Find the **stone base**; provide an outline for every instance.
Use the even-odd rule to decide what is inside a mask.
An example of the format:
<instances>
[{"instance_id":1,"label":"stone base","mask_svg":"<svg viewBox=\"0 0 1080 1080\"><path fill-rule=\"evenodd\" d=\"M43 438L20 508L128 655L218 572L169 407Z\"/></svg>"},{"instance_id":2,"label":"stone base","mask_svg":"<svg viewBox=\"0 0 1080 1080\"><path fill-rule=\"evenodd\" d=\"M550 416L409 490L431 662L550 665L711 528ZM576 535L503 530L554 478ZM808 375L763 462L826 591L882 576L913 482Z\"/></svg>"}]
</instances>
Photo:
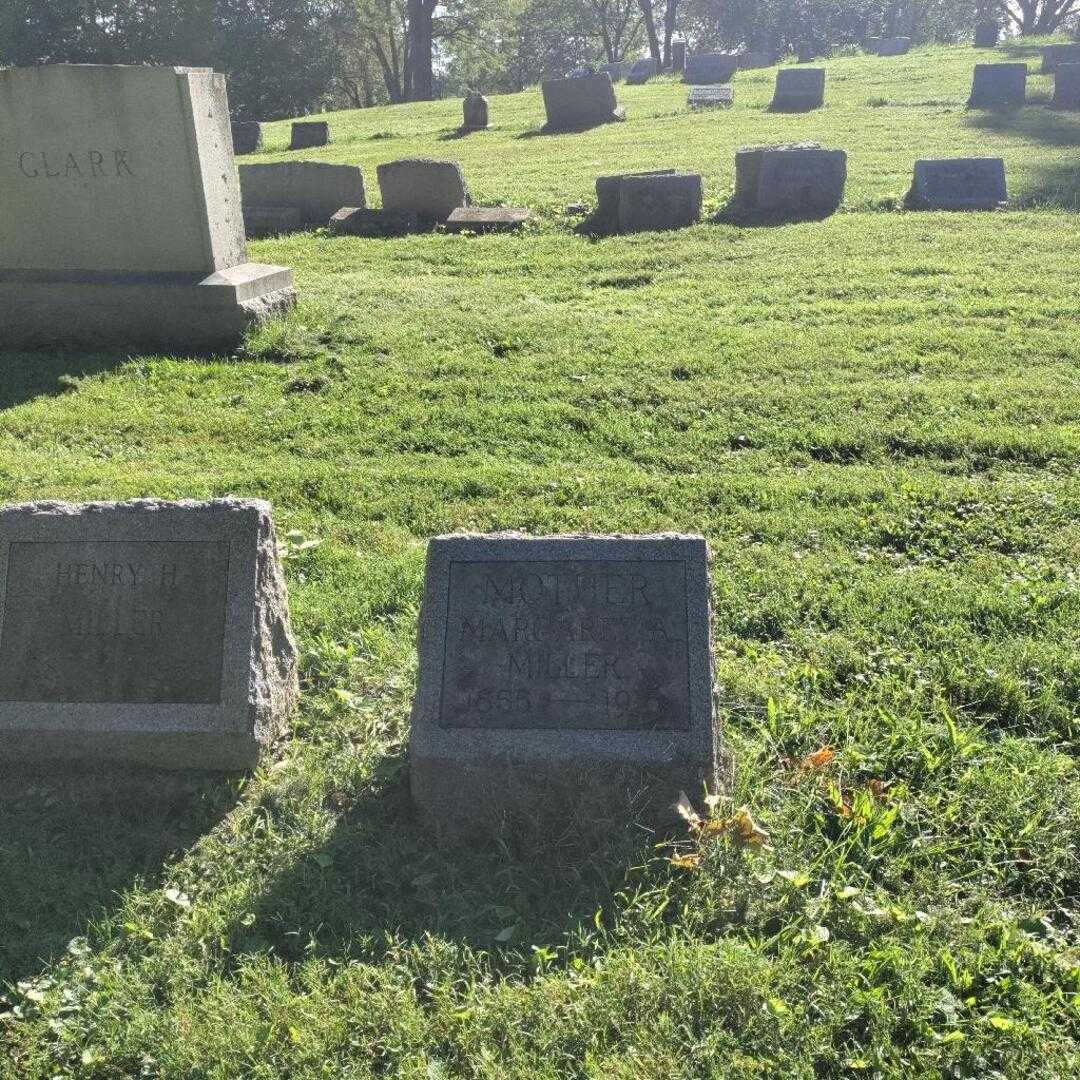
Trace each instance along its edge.
<instances>
[{"instance_id":1,"label":"stone base","mask_svg":"<svg viewBox=\"0 0 1080 1080\"><path fill-rule=\"evenodd\" d=\"M604 124L622 122L626 119L625 109L620 106L611 112L593 118L576 121L556 122L549 121L540 129L543 134L579 133Z\"/></svg>"},{"instance_id":2,"label":"stone base","mask_svg":"<svg viewBox=\"0 0 1080 1080\"><path fill-rule=\"evenodd\" d=\"M134 731L81 732L29 730L0 733L0 760L5 766L17 763L23 766L47 762L94 763L117 765L139 765L165 769L196 769L220 771L241 771L255 768L265 748L254 735L226 734L220 732L190 733Z\"/></svg>"},{"instance_id":3,"label":"stone base","mask_svg":"<svg viewBox=\"0 0 1080 1080\"><path fill-rule=\"evenodd\" d=\"M77 348L89 350L152 350L180 354L217 354L235 351L246 331L295 306L296 296L291 268L246 262L203 278L188 274L125 274L0 270L0 347L9 350Z\"/></svg>"}]
</instances>

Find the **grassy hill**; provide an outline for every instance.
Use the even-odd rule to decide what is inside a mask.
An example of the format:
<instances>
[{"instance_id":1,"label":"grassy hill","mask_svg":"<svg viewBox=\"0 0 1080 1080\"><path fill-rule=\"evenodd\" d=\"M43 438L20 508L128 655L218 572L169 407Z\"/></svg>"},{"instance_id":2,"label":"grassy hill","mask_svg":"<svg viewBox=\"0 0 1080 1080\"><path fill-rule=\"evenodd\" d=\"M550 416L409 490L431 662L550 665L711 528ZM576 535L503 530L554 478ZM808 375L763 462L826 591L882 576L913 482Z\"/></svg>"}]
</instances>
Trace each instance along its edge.
<instances>
[{"instance_id":1,"label":"grassy hill","mask_svg":"<svg viewBox=\"0 0 1080 1080\"><path fill-rule=\"evenodd\" d=\"M384 241L304 235L253 244L253 259L294 266L304 301L288 321L255 334L242 356L210 363L181 358L9 354L0 359L0 500L255 495L272 499L287 548L293 614L303 653L304 703L290 734L253 778L141 779L63 774L0 776L0 1076L27 1077L605 1077L1068 1077L1080 1071L1080 576L1080 305L1076 293L1080 115L1045 110L1051 79L1032 75L1027 109L998 117L964 112L976 50L939 47L902 57L829 59L826 110L796 117L767 113L774 71L740 72L734 109L687 114L684 87L667 79L618 90L628 122L574 135L542 136L538 93L491 98L493 130L455 138L459 101L333 115L335 144L305 157L363 164L373 194L377 162L416 155L458 158L479 201L533 206L540 224L520 237L421 236ZM745 805L770 836L768 848L682 841L675 849L630 828L593 847L569 837L446 853L410 813L405 750L425 538L443 530L512 528L532 531L701 531L712 545L718 702L737 772L720 812ZM845 208L825 222L754 228L706 223L685 232L592 240L574 234L568 204L590 199L597 173L674 166L702 171L710 213L730 196L737 145L812 137L850 153ZM1016 209L990 215L899 211L916 156L1003 155ZM279 124L259 160L282 158L288 125Z\"/></svg>"}]
</instances>

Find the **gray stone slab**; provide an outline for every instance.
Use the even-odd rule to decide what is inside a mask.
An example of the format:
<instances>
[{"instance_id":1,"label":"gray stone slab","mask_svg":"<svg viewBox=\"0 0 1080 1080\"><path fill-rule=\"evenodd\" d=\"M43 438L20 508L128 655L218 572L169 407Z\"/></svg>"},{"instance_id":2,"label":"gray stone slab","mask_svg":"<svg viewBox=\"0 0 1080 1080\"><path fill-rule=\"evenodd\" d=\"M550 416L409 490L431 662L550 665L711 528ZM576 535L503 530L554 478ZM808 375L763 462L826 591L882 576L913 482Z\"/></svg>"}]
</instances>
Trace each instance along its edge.
<instances>
[{"instance_id":1,"label":"gray stone slab","mask_svg":"<svg viewBox=\"0 0 1080 1080\"><path fill-rule=\"evenodd\" d=\"M824 103L826 72L824 68L789 67L780 69L777 74L774 97L770 107L775 111L807 111L822 107Z\"/></svg>"},{"instance_id":2,"label":"gray stone slab","mask_svg":"<svg viewBox=\"0 0 1080 1080\"><path fill-rule=\"evenodd\" d=\"M381 209L344 207L330 218L329 231L337 235L350 235L370 237L385 237L406 235L420 231L421 225L418 215L410 211L397 211Z\"/></svg>"},{"instance_id":3,"label":"gray stone slab","mask_svg":"<svg viewBox=\"0 0 1080 1080\"><path fill-rule=\"evenodd\" d=\"M274 163L240 164L238 168L245 219L251 210L258 207L296 207L300 228L325 227L333 214L343 207L366 207L366 193L362 171L358 166L304 161L291 161Z\"/></svg>"},{"instance_id":4,"label":"gray stone slab","mask_svg":"<svg viewBox=\"0 0 1080 1080\"><path fill-rule=\"evenodd\" d=\"M377 174L384 210L415 212L422 221L443 223L457 207L469 205L471 201L460 163L426 159L403 159L377 165Z\"/></svg>"},{"instance_id":5,"label":"gray stone slab","mask_svg":"<svg viewBox=\"0 0 1080 1080\"><path fill-rule=\"evenodd\" d=\"M280 731L298 696L296 654L269 504L253 500L223 499L210 502L42 503L0 507L0 761L70 759L144 763L169 768L243 768L255 764L261 751Z\"/></svg>"},{"instance_id":6,"label":"gray stone slab","mask_svg":"<svg viewBox=\"0 0 1080 1080\"><path fill-rule=\"evenodd\" d=\"M729 84L716 86L708 85L692 85L687 98L687 107L692 108L729 107L734 103L734 88Z\"/></svg>"},{"instance_id":7,"label":"gray stone slab","mask_svg":"<svg viewBox=\"0 0 1080 1080\"><path fill-rule=\"evenodd\" d=\"M651 177L675 175L675 169L662 169L632 174L612 174L598 177L595 184L597 203L592 222L593 227L599 232L614 232L618 230L619 212L622 181L629 175Z\"/></svg>"},{"instance_id":8,"label":"gray stone slab","mask_svg":"<svg viewBox=\"0 0 1080 1080\"><path fill-rule=\"evenodd\" d=\"M974 72L972 89L968 104L968 108L993 110L1023 107L1026 97L1027 66L1022 63L999 63L995 64L976 64Z\"/></svg>"},{"instance_id":9,"label":"gray stone slab","mask_svg":"<svg viewBox=\"0 0 1080 1080\"><path fill-rule=\"evenodd\" d=\"M684 74L684 82L689 84L716 85L729 83L738 68L738 59L734 54L714 53L690 54L687 59Z\"/></svg>"},{"instance_id":10,"label":"gray stone slab","mask_svg":"<svg viewBox=\"0 0 1080 1080\"><path fill-rule=\"evenodd\" d=\"M698 174L660 174L656 175L626 175L621 178L618 218L620 232L625 234L642 231L665 230L687 227L700 221L703 197L702 177Z\"/></svg>"},{"instance_id":11,"label":"gray stone slab","mask_svg":"<svg viewBox=\"0 0 1080 1080\"><path fill-rule=\"evenodd\" d=\"M470 92L463 100L463 122L460 130L469 131L486 129L490 126L489 115L489 102L483 95L477 92Z\"/></svg>"},{"instance_id":12,"label":"gray stone slab","mask_svg":"<svg viewBox=\"0 0 1080 1080\"><path fill-rule=\"evenodd\" d=\"M605 73L609 75L613 83L626 79L632 66L631 62L626 60L604 65L600 70L601 73Z\"/></svg>"},{"instance_id":13,"label":"gray stone slab","mask_svg":"<svg viewBox=\"0 0 1080 1080\"><path fill-rule=\"evenodd\" d=\"M626 78L628 85L641 85L657 74L657 64L652 58L643 58L634 62Z\"/></svg>"},{"instance_id":14,"label":"gray stone slab","mask_svg":"<svg viewBox=\"0 0 1080 1080\"><path fill-rule=\"evenodd\" d=\"M546 115L545 131L568 131L581 130L604 123L624 120L624 113L617 103L611 77L605 72L564 79L543 80L541 86Z\"/></svg>"},{"instance_id":15,"label":"gray stone slab","mask_svg":"<svg viewBox=\"0 0 1080 1080\"><path fill-rule=\"evenodd\" d=\"M73 344L92 349L135 348L152 342L169 353L231 351L248 328L295 303L291 270L248 263L224 77L202 69L57 65L0 71L0 145L16 148L0 160L0 348L48 348Z\"/></svg>"},{"instance_id":16,"label":"gray stone slab","mask_svg":"<svg viewBox=\"0 0 1080 1080\"><path fill-rule=\"evenodd\" d=\"M844 151L827 149L816 143L799 143L740 148L736 154L736 179L735 202L745 209L759 214L801 217L820 217L834 212L842 202L846 181L846 155Z\"/></svg>"},{"instance_id":17,"label":"gray stone slab","mask_svg":"<svg viewBox=\"0 0 1080 1080\"><path fill-rule=\"evenodd\" d=\"M1058 65L1065 64L1075 64L1080 63L1080 43L1045 46L1042 50L1042 57L1041 74L1053 74L1057 69Z\"/></svg>"},{"instance_id":18,"label":"gray stone slab","mask_svg":"<svg viewBox=\"0 0 1080 1080\"><path fill-rule=\"evenodd\" d=\"M254 121L238 121L232 123L231 128L233 141L234 153L240 155L252 153L262 148L264 139L262 124Z\"/></svg>"},{"instance_id":19,"label":"gray stone slab","mask_svg":"<svg viewBox=\"0 0 1080 1080\"><path fill-rule=\"evenodd\" d=\"M477 207L472 206L455 208L446 220L446 229L450 232L459 232L466 231L479 233L492 232L507 232L521 230L533 217L532 212L526 208L514 207Z\"/></svg>"},{"instance_id":20,"label":"gray stone slab","mask_svg":"<svg viewBox=\"0 0 1080 1080\"><path fill-rule=\"evenodd\" d=\"M1080 109L1080 63L1064 63L1057 66L1054 74L1055 80L1054 95L1051 103L1054 108L1074 110Z\"/></svg>"},{"instance_id":21,"label":"gray stone slab","mask_svg":"<svg viewBox=\"0 0 1080 1080\"><path fill-rule=\"evenodd\" d=\"M910 37L901 37L880 38L876 40L875 50L878 56L886 57L905 55L910 49L912 42Z\"/></svg>"},{"instance_id":22,"label":"gray stone slab","mask_svg":"<svg viewBox=\"0 0 1080 1080\"><path fill-rule=\"evenodd\" d=\"M1004 160L999 158L960 158L956 159L920 160L915 163L913 184L907 200L911 206L923 209L966 210L995 209L1008 201Z\"/></svg>"},{"instance_id":23,"label":"gray stone slab","mask_svg":"<svg viewBox=\"0 0 1080 1080\"><path fill-rule=\"evenodd\" d=\"M765 50L749 50L737 54L738 69L745 70L767 68L773 66L776 62L776 52Z\"/></svg>"},{"instance_id":24,"label":"gray stone slab","mask_svg":"<svg viewBox=\"0 0 1080 1080\"><path fill-rule=\"evenodd\" d=\"M985 20L976 24L974 32L974 45L978 48L995 48L999 42L1001 29L998 23L992 20Z\"/></svg>"},{"instance_id":25,"label":"gray stone slab","mask_svg":"<svg viewBox=\"0 0 1080 1080\"><path fill-rule=\"evenodd\" d=\"M329 123L324 121L298 121L291 124L290 150L298 150L319 147L327 145L331 142L331 136Z\"/></svg>"},{"instance_id":26,"label":"gray stone slab","mask_svg":"<svg viewBox=\"0 0 1080 1080\"><path fill-rule=\"evenodd\" d=\"M526 537L501 535L438 537L429 546L420 635L420 674L410 737L410 772L414 798L437 824L453 832L488 827L502 819L574 816L583 797L592 809L619 806L648 790L652 813L671 805L680 789L697 792L716 781L720 751L713 719L707 550L703 539L690 537Z\"/></svg>"}]
</instances>

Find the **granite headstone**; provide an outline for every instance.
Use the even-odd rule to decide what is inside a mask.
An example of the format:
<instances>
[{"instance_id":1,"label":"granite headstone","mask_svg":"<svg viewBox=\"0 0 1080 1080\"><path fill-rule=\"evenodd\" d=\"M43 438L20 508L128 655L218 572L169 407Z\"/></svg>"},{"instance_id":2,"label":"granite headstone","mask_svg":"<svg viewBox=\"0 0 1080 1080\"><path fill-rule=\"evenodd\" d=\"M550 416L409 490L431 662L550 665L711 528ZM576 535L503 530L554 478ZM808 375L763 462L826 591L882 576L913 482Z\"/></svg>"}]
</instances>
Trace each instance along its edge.
<instances>
[{"instance_id":1,"label":"granite headstone","mask_svg":"<svg viewBox=\"0 0 1080 1080\"><path fill-rule=\"evenodd\" d=\"M291 634L286 593L269 505L255 500L221 499L209 502L39 503L0 507L0 760L90 759L180 768L232 769L251 766L282 727L298 696L296 648Z\"/></svg>"},{"instance_id":2,"label":"granite headstone","mask_svg":"<svg viewBox=\"0 0 1080 1080\"><path fill-rule=\"evenodd\" d=\"M992 20L983 20L976 24L974 32L974 45L978 48L995 48L999 42L1001 28L997 22Z\"/></svg>"},{"instance_id":3,"label":"granite headstone","mask_svg":"<svg viewBox=\"0 0 1080 1080\"><path fill-rule=\"evenodd\" d=\"M913 208L953 210L990 210L1003 205L1007 199L1006 177L1004 162L1002 158L963 158L958 159L920 160L915 163L913 183L907 201Z\"/></svg>"},{"instance_id":4,"label":"granite headstone","mask_svg":"<svg viewBox=\"0 0 1080 1080\"><path fill-rule=\"evenodd\" d=\"M298 150L321 147L330 144L331 138L329 123L322 121L298 121L291 124L290 150Z\"/></svg>"},{"instance_id":5,"label":"granite headstone","mask_svg":"<svg viewBox=\"0 0 1080 1080\"><path fill-rule=\"evenodd\" d=\"M718 86L704 85L692 85L688 93L687 104L689 108L726 107L732 105L734 101L734 90L732 84Z\"/></svg>"},{"instance_id":6,"label":"granite headstone","mask_svg":"<svg viewBox=\"0 0 1080 1080\"><path fill-rule=\"evenodd\" d=\"M523 536L440 536L429 544L420 636L420 672L410 737L410 776L414 799L436 826L453 834L485 829L508 819L534 824L549 818L575 818L587 824L614 814L621 822L628 811L661 818L681 789L692 794L716 783L720 755L713 717L707 550L704 540L690 536L527 538Z\"/></svg>"},{"instance_id":7,"label":"granite headstone","mask_svg":"<svg viewBox=\"0 0 1080 1080\"><path fill-rule=\"evenodd\" d=\"M253 153L263 147L263 131L261 123L253 121L236 121L231 124L234 153L240 155Z\"/></svg>"},{"instance_id":8,"label":"granite headstone","mask_svg":"<svg viewBox=\"0 0 1080 1080\"><path fill-rule=\"evenodd\" d=\"M461 130L466 131L484 130L490 126L489 115L489 104L487 99L481 94L475 91L470 91L463 100L463 122Z\"/></svg>"},{"instance_id":9,"label":"granite headstone","mask_svg":"<svg viewBox=\"0 0 1080 1080\"><path fill-rule=\"evenodd\" d=\"M687 59L684 74L684 82L689 84L708 85L717 85L729 83L735 74L738 67L738 58L732 54L716 53L691 54Z\"/></svg>"},{"instance_id":10,"label":"granite headstone","mask_svg":"<svg viewBox=\"0 0 1080 1080\"><path fill-rule=\"evenodd\" d=\"M1080 63L1064 63L1057 66L1054 76L1055 82L1053 99L1051 103L1054 108L1073 110L1080 109Z\"/></svg>"},{"instance_id":11,"label":"granite headstone","mask_svg":"<svg viewBox=\"0 0 1080 1080\"><path fill-rule=\"evenodd\" d=\"M546 115L545 132L583 130L600 124L624 120L625 115L617 103L611 78L605 71L573 78L543 80L541 87Z\"/></svg>"},{"instance_id":12,"label":"granite headstone","mask_svg":"<svg viewBox=\"0 0 1080 1080\"><path fill-rule=\"evenodd\" d=\"M274 207L296 208L300 228L325 227L332 215L345 206L366 207L365 185L361 169L356 166L320 162L290 161L242 165L238 167L245 220L249 235L258 235L258 214Z\"/></svg>"},{"instance_id":13,"label":"granite headstone","mask_svg":"<svg viewBox=\"0 0 1080 1080\"><path fill-rule=\"evenodd\" d=\"M673 73L682 73L685 69L687 51L686 42L682 40L674 40L671 44L671 65Z\"/></svg>"},{"instance_id":14,"label":"granite headstone","mask_svg":"<svg viewBox=\"0 0 1080 1080\"><path fill-rule=\"evenodd\" d=\"M431 224L444 222L455 208L469 205L471 200L460 164L456 162L426 159L403 159L377 165L377 173L383 208L392 211L404 211L415 213L424 223Z\"/></svg>"},{"instance_id":15,"label":"granite headstone","mask_svg":"<svg viewBox=\"0 0 1080 1080\"><path fill-rule=\"evenodd\" d=\"M618 228L620 233L669 230L687 227L700 221L703 197L702 177L698 174L671 173L652 175L626 175L621 178L619 189Z\"/></svg>"},{"instance_id":16,"label":"granite headstone","mask_svg":"<svg viewBox=\"0 0 1080 1080\"><path fill-rule=\"evenodd\" d=\"M898 36L877 39L875 52L881 57L890 57L904 55L909 51L912 43L909 37Z\"/></svg>"},{"instance_id":17,"label":"granite headstone","mask_svg":"<svg viewBox=\"0 0 1080 1080\"><path fill-rule=\"evenodd\" d=\"M1041 74L1054 74L1059 64L1073 64L1080 63L1080 43L1050 45L1042 48Z\"/></svg>"},{"instance_id":18,"label":"granite headstone","mask_svg":"<svg viewBox=\"0 0 1080 1080\"><path fill-rule=\"evenodd\" d=\"M976 64L974 72L972 89L968 104L968 108L993 110L1019 108L1025 104L1027 69L1025 63L999 63L995 64Z\"/></svg>"},{"instance_id":19,"label":"granite headstone","mask_svg":"<svg viewBox=\"0 0 1080 1080\"><path fill-rule=\"evenodd\" d=\"M651 58L643 58L634 62L627 76L626 80L628 85L641 85L645 83L652 77L657 74L657 66L655 60Z\"/></svg>"},{"instance_id":20,"label":"granite headstone","mask_svg":"<svg viewBox=\"0 0 1080 1080\"><path fill-rule=\"evenodd\" d=\"M771 145L741 148L736 154L736 185L734 200L737 206L752 213L800 217L821 217L833 213L842 203L846 181L846 155L844 151L823 148L819 143L806 143Z\"/></svg>"},{"instance_id":21,"label":"granite headstone","mask_svg":"<svg viewBox=\"0 0 1080 1080\"><path fill-rule=\"evenodd\" d=\"M780 69L777 73L774 96L770 108L775 111L807 111L823 107L824 101L826 72L824 68L786 67Z\"/></svg>"}]
</instances>

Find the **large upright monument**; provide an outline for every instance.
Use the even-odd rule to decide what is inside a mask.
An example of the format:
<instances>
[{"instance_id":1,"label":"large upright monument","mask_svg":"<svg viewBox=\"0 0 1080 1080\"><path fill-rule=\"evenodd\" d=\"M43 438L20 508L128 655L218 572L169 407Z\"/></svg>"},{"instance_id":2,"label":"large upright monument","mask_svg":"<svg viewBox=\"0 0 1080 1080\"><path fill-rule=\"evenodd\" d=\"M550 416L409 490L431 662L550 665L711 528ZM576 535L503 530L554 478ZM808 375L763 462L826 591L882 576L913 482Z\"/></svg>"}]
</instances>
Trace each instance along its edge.
<instances>
[{"instance_id":1,"label":"large upright monument","mask_svg":"<svg viewBox=\"0 0 1080 1080\"><path fill-rule=\"evenodd\" d=\"M63 347L151 349L181 353L227 351L235 347L246 329L296 302L291 269L248 262L238 180L235 168L225 78L207 69L92 65L51 65L0 71L0 348Z\"/></svg>"}]
</instances>

